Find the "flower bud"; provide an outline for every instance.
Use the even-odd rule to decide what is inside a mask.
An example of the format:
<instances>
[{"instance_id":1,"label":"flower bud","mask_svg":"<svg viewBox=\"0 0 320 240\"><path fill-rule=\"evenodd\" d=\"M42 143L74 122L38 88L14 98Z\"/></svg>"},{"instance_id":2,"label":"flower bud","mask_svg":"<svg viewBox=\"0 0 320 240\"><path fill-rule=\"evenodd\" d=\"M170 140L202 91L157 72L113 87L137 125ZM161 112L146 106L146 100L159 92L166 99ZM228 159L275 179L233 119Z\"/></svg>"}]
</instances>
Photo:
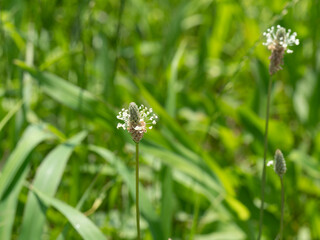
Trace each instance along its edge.
<instances>
[{"instance_id":1,"label":"flower bud","mask_svg":"<svg viewBox=\"0 0 320 240\"><path fill-rule=\"evenodd\" d=\"M275 153L274 160L275 162L274 167L274 171L281 177L283 176L287 169L286 170L286 165L285 160L282 153L278 148Z\"/></svg>"}]
</instances>

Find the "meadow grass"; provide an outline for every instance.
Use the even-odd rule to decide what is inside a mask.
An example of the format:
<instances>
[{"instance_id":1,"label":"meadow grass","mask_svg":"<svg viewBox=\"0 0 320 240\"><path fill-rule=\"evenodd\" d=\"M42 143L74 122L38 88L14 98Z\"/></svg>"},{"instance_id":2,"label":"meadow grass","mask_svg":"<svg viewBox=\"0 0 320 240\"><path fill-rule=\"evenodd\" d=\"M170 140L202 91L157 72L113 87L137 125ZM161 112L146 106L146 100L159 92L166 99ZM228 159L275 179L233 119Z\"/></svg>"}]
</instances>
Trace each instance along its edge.
<instances>
[{"instance_id":1,"label":"meadow grass","mask_svg":"<svg viewBox=\"0 0 320 240\"><path fill-rule=\"evenodd\" d=\"M281 204L284 194L281 190L282 183L270 168L266 168L265 197L262 239L274 239L279 233L280 222L283 222L283 239L320 239L319 195L320 115L319 46L320 34L318 30L320 2L311 0L301 1L215 1L211 0L169 1L112 0L104 1L16 1L2 0L0 4L0 221L0 239L137 239L135 195L140 197L140 219L141 239L148 240L209 239L256 239L259 231L259 215L261 203L261 183L268 84L269 51L262 45L262 34L268 27L278 24L296 31L301 42L292 55L284 56L285 66L273 80L266 160L272 160L275 149L280 148L286 157L287 171L285 178L285 209ZM135 144L127 132L117 130L117 113L132 101L152 108L159 117L158 124L144 135L140 143L139 194L136 194L135 157Z\"/></svg>"}]
</instances>

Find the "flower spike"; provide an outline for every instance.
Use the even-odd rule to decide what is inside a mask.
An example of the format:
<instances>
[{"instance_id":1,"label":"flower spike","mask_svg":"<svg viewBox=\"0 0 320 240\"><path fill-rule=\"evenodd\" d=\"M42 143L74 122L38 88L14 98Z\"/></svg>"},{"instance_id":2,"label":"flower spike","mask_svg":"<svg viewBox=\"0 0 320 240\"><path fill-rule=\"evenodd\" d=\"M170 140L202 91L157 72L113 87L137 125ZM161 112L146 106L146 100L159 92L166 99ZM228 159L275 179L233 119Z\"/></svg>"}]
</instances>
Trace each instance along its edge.
<instances>
[{"instance_id":1,"label":"flower spike","mask_svg":"<svg viewBox=\"0 0 320 240\"><path fill-rule=\"evenodd\" d=\"M118 123L117 128L122 128L127 131L131 133L132 138L134 142L139 143L141 139L142 139L145 132L147 132L147 129L152 129L153 125L155 125L158 118L158 117L155 113L154 115L152 108L148 108L143 105L142 104L139 108L134 102L131 102L128 109L124 109L124 108L120 111L117 117L117 119L121 120L125 123Z\"/></svg>"},{"instance_id":2,"label":"flower spike","mask_svg":"<svg viewBox=\"0 0 320 240\"><path fill-rule=\"evenodd\" d=\"M262 34L266 37L266 42L263 43L263 45L267 46L270 51L271 49L272 53L270 59L269 73L272 75L283 68L280 66L284 64L283 61L283 56L285 52L289 53L293 53L293 51L292 50L288 48L288 46L299 45L299 39L296 38L297 34L296 32L295 32L291 34L291 29L287 30L279 25L277 25L276 33L274 27L272 27Z\"/></svg>"},{"instance_id":3,"label":"flower spike","mask_svg":"<svg viewBox=\"0 0 320 240\"><path fill-rule=\"evenodd\" d=\"M275 153L274 160L275 161L274 166L274 170L281 178L284 175L287 169L286 167L286 163L284 157L282 153L278 148Z\"/></svg>"}]
</instances>

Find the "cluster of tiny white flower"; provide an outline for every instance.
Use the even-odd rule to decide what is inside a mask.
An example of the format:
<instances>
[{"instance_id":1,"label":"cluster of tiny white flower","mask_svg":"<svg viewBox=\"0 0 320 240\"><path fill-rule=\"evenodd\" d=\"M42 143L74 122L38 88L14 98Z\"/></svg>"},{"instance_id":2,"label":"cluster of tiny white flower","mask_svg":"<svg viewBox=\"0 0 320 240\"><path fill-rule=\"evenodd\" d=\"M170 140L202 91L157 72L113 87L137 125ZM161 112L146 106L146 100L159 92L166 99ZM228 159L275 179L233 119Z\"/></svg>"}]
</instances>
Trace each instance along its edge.
<instances>
[{"instance_id":1,"label":"cluster of tiny white flower","mask_svg":"<svg viewBox=\"0 0 320 240\"><path fill-rule=\"evenodd\" d=\"M291 53L294 52L286 47L294 45L299 45L299 39L296 38L297 34L296 32L295 32L291 34L291 29L287 30L279 25L277 25L277 30L275 34L275 29L273 26L265 32L262 35L266 37L266 41L262 44L269 47L268 48L272 50L276 45L280 45L281 46L285 49L287 53ZM284 34L278 34L281 30Z\"/></svg>"},{"instance_id":2,"label":"cluster of tiny white flower","mask_svg":"<svg viewBox=\"0 0 320 240\"><path fill-rule=\"evenodd\" d=\"M151 125L155 125L158 118L158 116L157 115L153 113L153 109L151 108L148 109L148 108L143 105L142 104L139 108L140 120L140 126L136 126L135 125L134 130L142 132L146 132L146 126L149 125L148 129L152 129L154 127ZM118 128L122 127L125 130L130 130L129 121L130 116L129 111L128 109L123 108L119 113L117 116L117 119L124 121L124 123L119 123L117 124L117 128Z\"/></svg>"},{"instance_id":3,"label":"cluster of tiny white flower","mask_svg":"<svg viewBox=\"0 0 320 240\"><path fill-rule=\"evenodd\" d=\"M273 165L275 163L273 162L275 161L272 160L268 161L267 165L268 167Z\"/></svg>"}]
</instances>

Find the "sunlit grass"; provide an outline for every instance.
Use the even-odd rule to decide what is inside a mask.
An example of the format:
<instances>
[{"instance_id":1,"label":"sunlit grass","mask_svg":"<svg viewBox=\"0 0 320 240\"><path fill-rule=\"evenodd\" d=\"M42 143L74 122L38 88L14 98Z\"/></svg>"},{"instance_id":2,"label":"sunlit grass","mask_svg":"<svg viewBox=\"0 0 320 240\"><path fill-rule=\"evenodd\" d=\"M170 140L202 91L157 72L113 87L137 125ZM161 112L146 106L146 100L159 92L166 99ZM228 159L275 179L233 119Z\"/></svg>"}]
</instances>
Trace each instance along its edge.
<instances>
[{"instance_id":1,"label":"sunlit grass","mask_svg":"<svg viewBox=\"0 0 320 240\"><path fill-rule=\"evenodd\" d=\"M283 215L283 239L319 239L319 172L320 136L319 132L320 102L319 60L318 2L310 0L304 1L174 1L102 0L86 2L68 1L17 2L5 0L0 3L0 207L0 239L101 239L137 239L135 204L135 145L129 134L117 130L117 113L133 101L153 108L159 117L159 124L145 135L140 144L140 183L139 187L141 239L209 239L256 239L258 235L265 118L269 78L269 53L262 44L262 33L270 26L278 24L297 31L301 45L294 49L294 55L285 56L285 68L279 72L273 82L266 161L271 160L276 149L281 149L285 155L288 170L285 177L286 200L285 211L281 215L281 193L281 183L271 169L266 169L266 191L262 237L273 240L279 232L279 223ZM38 235L32 237L28 231Z\"/></svg>"}]
</instances>

